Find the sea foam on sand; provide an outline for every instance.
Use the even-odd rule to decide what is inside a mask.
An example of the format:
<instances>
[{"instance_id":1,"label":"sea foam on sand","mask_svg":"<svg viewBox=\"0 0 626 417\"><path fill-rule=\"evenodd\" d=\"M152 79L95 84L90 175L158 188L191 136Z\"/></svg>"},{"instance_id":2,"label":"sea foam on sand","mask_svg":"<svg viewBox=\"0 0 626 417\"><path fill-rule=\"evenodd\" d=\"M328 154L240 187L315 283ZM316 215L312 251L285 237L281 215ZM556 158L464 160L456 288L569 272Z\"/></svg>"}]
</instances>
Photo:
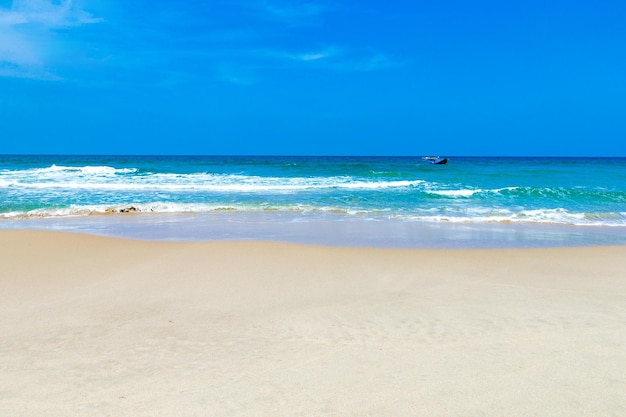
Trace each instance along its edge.
<instances>
[{"instance_id":1,"label":"sea foam on sand","mask_svg":"<svg viewBox=\"0 0 626 417\"><path fill-rule=\"evenodd\" d=\"M0 231L0 415L17 416L382 416L626 416L626 246L548 249L422 250L343 248L263 242L155 242L107 238L58 232Z\"/></svg>"}]
</instances>

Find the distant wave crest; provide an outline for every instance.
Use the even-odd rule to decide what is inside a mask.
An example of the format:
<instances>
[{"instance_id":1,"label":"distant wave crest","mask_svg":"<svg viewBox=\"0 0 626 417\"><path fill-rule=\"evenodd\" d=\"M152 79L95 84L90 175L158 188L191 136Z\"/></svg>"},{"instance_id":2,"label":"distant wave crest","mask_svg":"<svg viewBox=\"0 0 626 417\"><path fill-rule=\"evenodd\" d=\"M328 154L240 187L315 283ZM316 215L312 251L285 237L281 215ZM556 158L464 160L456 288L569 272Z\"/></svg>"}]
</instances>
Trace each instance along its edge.
<instances>
[{"instance_id":1,"label":"distant wave crest","mask_svg":"<svg viewBox=\"0 0 626 417\"><path fill-rule=\"evenodd\" d=\"M420 180L407 180L361 179L348 176L324 177L266 177L230 174L194 173L183 174L139 172L136 168L116 168L105 166L87 166L77 167L52 165L46 168L37 168L21 171L3 172L0 176L0 187L19 187L33 189L46 189L125 190L152 190L175 191L196 190L211 191L223 193L232 192L291 192L312 189L334 189L370 190L410 187L414 187L424 182Z\"/></svg>"}]
</instances>

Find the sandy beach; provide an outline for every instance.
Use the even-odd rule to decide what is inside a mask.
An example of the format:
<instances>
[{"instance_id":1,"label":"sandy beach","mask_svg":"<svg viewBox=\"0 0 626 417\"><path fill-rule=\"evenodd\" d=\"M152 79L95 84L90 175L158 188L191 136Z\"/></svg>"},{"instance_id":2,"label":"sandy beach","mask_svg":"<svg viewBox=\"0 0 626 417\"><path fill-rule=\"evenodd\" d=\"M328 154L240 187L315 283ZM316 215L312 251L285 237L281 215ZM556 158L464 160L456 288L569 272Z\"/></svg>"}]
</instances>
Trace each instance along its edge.
<instances>
[{"instance_id":1,"label":"sandy beach","mask_svg":"<svg viewBox=\"0 0 626 417\"><path fill-rule=\"evenodd\" d=\"M422 250L343 248L267 242L165 242L126 240L60 232L0 231L0 416L474 416L626 416L626 246L546 249Z\"/></svg>"}]
</instances>

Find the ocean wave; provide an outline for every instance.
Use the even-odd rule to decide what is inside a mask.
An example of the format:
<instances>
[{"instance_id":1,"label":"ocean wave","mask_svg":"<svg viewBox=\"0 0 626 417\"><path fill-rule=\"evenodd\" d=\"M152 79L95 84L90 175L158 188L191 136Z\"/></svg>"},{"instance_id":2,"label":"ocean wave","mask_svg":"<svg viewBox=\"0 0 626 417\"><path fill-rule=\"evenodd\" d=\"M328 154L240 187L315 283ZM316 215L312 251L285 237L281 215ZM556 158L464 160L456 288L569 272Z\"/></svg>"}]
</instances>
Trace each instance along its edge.
<instances>
[{"instance_id":1,"label":"ocean wave","mask_svg":"<svg viewBox=\"0 0 626 417\"><path fill-rule=\"evenodd\" d=\"M43 175L51 173L74 173L99 176L102 175L125 174L138 172L136 168L116 168L108 166L58 166L54 164L46 168L33 168L22 171L31 174L43 174Z\"/></svg>"},{"instance_id":2,"label":"ocean wave","mask_svg":"<svg viewBox=\"0 0 626 417\"><path fill-rule=\"evenodd\" d=\"M581 226L617 226L626 227L626 216L622 213L585 213L571 212L561 208L555 209L540 209L513 211L508 209L496 210L486 209L482 214L475 210L466 212L456 213L453 215L444 213L434 214L414 214L398 216L396 217L407 220L458 223L504 223L547 224Z\"/></svg>"},{"instance_id":3,"label":"ocean wave","mask_svg":"<svg viewBox=\"0 0 626 417\"><path fill-rule=\"evenodd\" d=\"M626 201L626 193L614 190L602 188L568 187L513 187L503 189L499 192L503 195L512 198L526 198L538 200L541 199L551 199L555 200L562 199L585 202L585 201L625 203Z\"/></svg>"},{"instance_id":4,"label":"ocean wave","mask_svg":"<svg viewBox=\"0 0 626 417\"><path fill-rule=\"evenodd\" d=\"M53 165L43 168L32 168L21 170L4 170L0 171L0 188L9 187L46 188L50 188L51 185L61 187L68 186L74 188L78 188L79 184L90 184L96 182L116 182L132 180L134 174L139 171L135 168L116 168L108 166L59 166Z\"/></svg>"},{"instance_id":5,"label":"ocean wave","mask_svg":"<svg viewBox=\"0 0 626 417\"><path fill-rule=\"evenodd\" d=\"M453 198L469 198L479 194L498 194L519 189L519 187L503 187L505 188L489 189L474 189L470 188L454 189L435 189L431 188L424 191L429 194Z\"/></svg>"},{"instance_id":6,"label":"ocean wave","mask_svg":"<svg viewBox=\"0 0 626 417\"><path fill-rule=\"evenodd\" d=\"M557 201L560 200L577 201L582 203L589 202L593 202L600 203L604 202L617 203L626 203L626 193L607 189L591 189L579 187L568 188L564 187L526 187L516 186L491 189L471 188L449 188L445 185L433 184L429 184L424 193L440 197L455 199L486 198L499 197L529 201L532 200L536 201L547 200Z\"/></svg>"},{"instance_id":7,"label":"ocean wave","mask_svg":"<svg viewBox=\"0 0 626 417\"><path fill-rule=\"evenodd\" d=\"M5 175L0 180L0 187L19 187L33 189L47 189L122 190L130 191L134 190L193 191L191 190L221 192L294 192L306 190L332 189L367 190L414 187L422 183L422 180L400 180L360 179L347 176L339 177L264 177L243 175L199 173L184 174L158 173L148 175L144 174L133 176L116 176L120 173L136 173L136 169L117 169L109 167L84 167L70 170L68 175L63 166L58 169L45 168L45 174L34 177L30 175ZM46 175L61 170L64 175Z\"/></svg>"},{"instance_id":8,"label":"ocean wave","mask_svg":"<svg viewBox=\"0 0 626 417\"><path fill-rule=\"evenodd\" d=\"M63 208L43 208L24 211L16 211L0 213L0 218L13 219L84 216L118 214L180 214L232 212L246 213L265 212L278 212L311 214L312 213L329 213L351 215L365 214L367 210L350 209L327 206L322 207L299 204L284 205L278 204L232 204L178 203L152 202L154 203L106 205L74 205Z\"/></svg>"},{"instance_id":9,"label":"ocean wave","mask_svg":"<svg viewBox=\"0 0 626 417\"><path fill-rule=\"evenodd\" d=\"M152 214L235 213L240 214L266 212L300 214L305 216L301 219L306 222L307 216L332 215L366 218L374 220L443 222L448 223L504 223L555 224L581 226L617 226L626 227L626 212L598 212L592 213L572 212L562 208L548 209L529 209L515 210L504 208L471 207L463 209L446 207L442 208L429 208L418 211L399 213L389 209L369 209L358 207L320 206L305 204L281 204L263 203L259 204L227 203L204 203L152 202L153 203L128 204L74 205L62 208L43 208L25 211L15 211L0 213L0 219L18 219L101 215Z\"/></svg>"},{"instance_id":10,"label":"ocean wave","mask_svg":"<svg viewBox=\"0 0 626 417\"><path fill-rule=\"evenodd\" d=\"M425 192L428 194L453 198L468 198L474 196L475 194L483 192L483 190L461 189L457 190L429 190Z\"/></svg>"}]
</instances>

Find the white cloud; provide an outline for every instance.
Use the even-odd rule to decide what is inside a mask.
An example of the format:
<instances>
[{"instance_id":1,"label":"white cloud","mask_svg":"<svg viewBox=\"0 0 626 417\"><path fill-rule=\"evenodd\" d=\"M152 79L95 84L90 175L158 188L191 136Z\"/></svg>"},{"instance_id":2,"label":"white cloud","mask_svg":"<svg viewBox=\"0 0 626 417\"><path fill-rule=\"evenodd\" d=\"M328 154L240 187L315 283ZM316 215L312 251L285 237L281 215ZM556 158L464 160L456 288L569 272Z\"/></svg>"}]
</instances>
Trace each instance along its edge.
<instances>
[{"instance_id":1,"label":"white cloud","mask_svg":"<svg viewBox=\"0 0 626 417\"><path fill-rule=\"evenodd\" d=\"M8 13L12 13L22 23L36 24L51 29L64 27L79 26L85 24L96 23L102 21L83 10L72 0L65 0L58 2L47 0L14 0L11 9Z\"/></svg>"},{"instance_id":2,"label":"white cloud","mask_svg":"<svg viewBox=\"0 0 626 417\"><path fill-rule=\"evenodd\" d=\"M323 50L296 55L288 55L290 59L306 63L314 64L322 68L341 71L357 71L361 72L374 71L388 68L397 65L389 58L383 54L377 53L343 49L335 47L329 47Z\"/></svg>"},{"instance_id":3,"label":"white cloud","mask_svg":"<svg viewBox=\"0 0 626 417\"><path fill-rule=\"evenodd\" d=\"M248 54L255 57L270 61L279 62L311 62L327 60L341 55L341 51L334 47L329 47L322 50L312 50L314 51L296 53L283 50L271 49L266 49L249 51Z\"/></svg>"},{"instance_id":4,"label":"white cloud","mask_svg":"<svg viewBox=\"0 0 626 417\"><path fill-rule=\"evenodd\" d=\"M9 63L20 66L25 65L37 65L41 63L38 55L33 49L30 43L25 36L14 29L10 26L4 26L0 23L0 62Z\"/></svg>"},{"instance_id":5,"label":"white cloud","mask_svg":"<svg viewBox=\"0 0 626 417\"><path fill-rule=\"evenodd\" d=\"M300 59L304 61L314 61L326 58L328 56L323 53L310 53L308 54L304 54L300 56Z\"/></svg>"},{"instance_id":6,"label":"white cloud","mask_svg":"<svg viewBox=\"0 0 626 417\"><path fill-rule=\"evenodd\" d=\"M326 60L331 59L340 55L341 55L341 51L334 47L330 47L326 49L321 51L310 52L298 55L293 56L294 59L305 62Z\"/></svg>"},{"instance_id":7,"label":"white cloud","mask_svg":"<svg viewBox=\"0 0 626 417\"><path fill-rule=\"evenodd\" d=\"M10 8L0 8L0 76L53 79L58 77L52 76L46 68L46 58L52 54L49 46L56 29L80 26L101 21L82 9L72 0L55 1L47 0L14 0Z\"/></svg>"},{"instance_id":8,"label":"white cloud","mask_svg":"<svg viewBox=\"0 0 626 417\"><path fill-rule=\"evenodd\" d=\"M239 60L238 64L222 65L217 68L217 72L221 81L239 85L253 85L261 81L268 72L279 70L298 70L306 68L318 71L326 71L346 73L353 72L374 72L398 66L399 64L386 55L372 51L363 51L342 49L335 46L331 46L325 49L299 53L288 52L283 50L252 50L238 56Z\"/></svg>"}]
</instances>

